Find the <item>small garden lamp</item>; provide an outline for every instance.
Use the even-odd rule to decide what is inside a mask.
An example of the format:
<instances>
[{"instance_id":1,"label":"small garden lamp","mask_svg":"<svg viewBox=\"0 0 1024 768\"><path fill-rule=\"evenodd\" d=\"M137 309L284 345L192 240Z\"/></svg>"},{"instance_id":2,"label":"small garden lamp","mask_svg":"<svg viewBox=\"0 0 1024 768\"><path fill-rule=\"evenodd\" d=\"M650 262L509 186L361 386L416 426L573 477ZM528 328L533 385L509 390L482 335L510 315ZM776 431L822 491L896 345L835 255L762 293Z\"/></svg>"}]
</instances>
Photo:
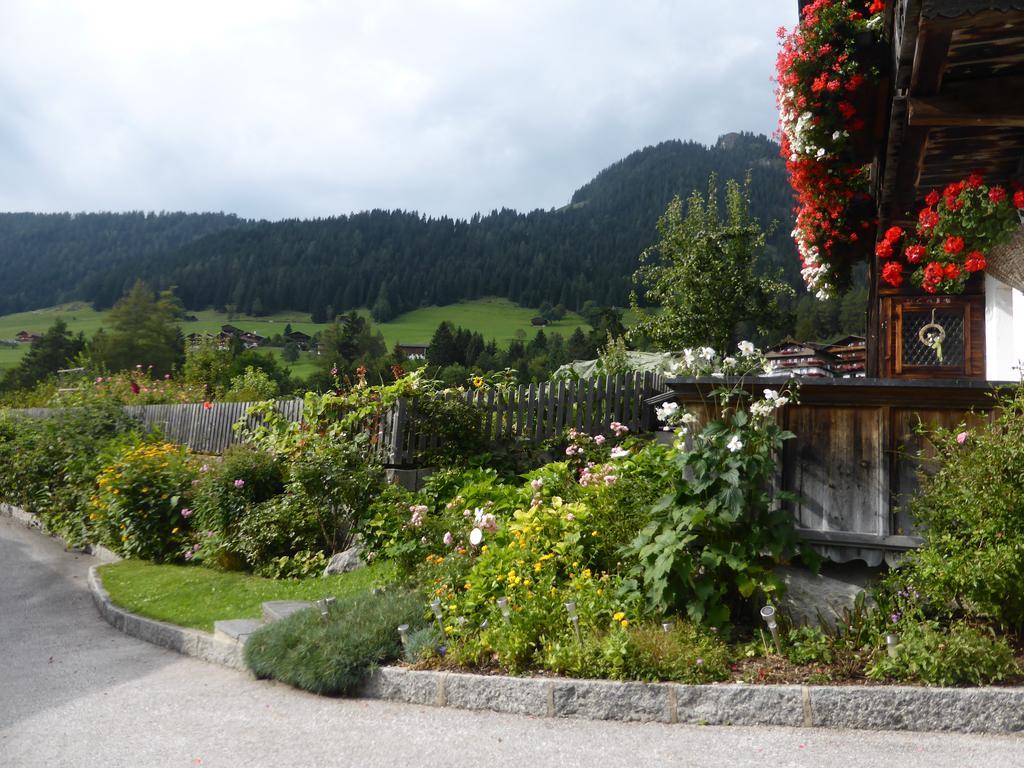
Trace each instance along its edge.
<instances>
[{"instance_id":1,"label":"small garden lamp","mask_svg":"<svg viewBox=\"0 0 1024 768\"><path fill-rule=\"evenodd\" d=\"M577 606L575 601L569 601L564 604L569 620L573 626L577 641L580 642L581 638L579 626L579 617L577 611Z\"/></svg>"},{"instance_id":2,"label":"small garden lamp","mask_svg":"<svg viewBox=\"0 0 1024 768\"><path fill-rule=\"evenodd\" d=\"M408 624L400 624L397 629L403 647L407 646L409 626Z\"/></svg>"},{"instance_id":3,"label":"small garden lamp","mask_svg":"<svg viewBox=\"0 0 1024 768\"><path fill-rule=\"evenodd\" d=\"M510 610L507 597L501 596L496 601L498 606L505 621L510 622Z\"/></svg>"},{"instance_id":4,"label":"small garden lamp","mask_svg":"<svg viewBox=\"0 0 1024 768\"><path fill-rule=\"evenodd\" d=\"M890 633L886 635L886 643L888 656L892 658L896 658L897 654L898 641L899 641L898 635L894 633Z\"/></svg>"},{"instance_id":5,"label":"small garden lamp","mask_svg":"<svg viewBox=\"0 0 1024 768\"><path fill-rule=\"evenodd\" d=\"M440 599L435 598L430 604L431 609L438 625L440 634L442 641L446 639L446 635L443 623L443 614Z\"/></svg>"},{"instance_id":6,"label":"small garden lamp","mask_svg":"<svg viewBox=\"0 0 1024 768\"><path fill-rule=\"evenodd\" d=\"M674 622L670 620L665 620L667 621L662 622L661 627L663 632L667 633L671 631L674 626Z\"/></svg>"},{"instance_id":7,"label":"small garden lamp","mask_svg":"<svg viewBox=\"0 0 1024 768\"><path fill-rule=\"evenodd\" d=\"M776 612L773 606L767 605L760 610L760 614L762 618L766 623L771 634L777 651L781 653L781 647L778 634L778 627L776 619Z\"/></svg>"}]
</instances>

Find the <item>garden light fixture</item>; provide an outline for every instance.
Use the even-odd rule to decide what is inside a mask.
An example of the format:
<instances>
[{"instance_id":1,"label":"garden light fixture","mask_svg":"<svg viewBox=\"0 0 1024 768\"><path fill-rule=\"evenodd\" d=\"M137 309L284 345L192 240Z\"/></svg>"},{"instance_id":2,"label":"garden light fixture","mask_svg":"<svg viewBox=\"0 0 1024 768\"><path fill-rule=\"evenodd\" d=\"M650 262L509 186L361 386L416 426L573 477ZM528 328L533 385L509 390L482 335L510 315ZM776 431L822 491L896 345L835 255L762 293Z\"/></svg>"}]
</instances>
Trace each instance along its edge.
<instances>
[{"instance_id":1,"label":"garden light fixture","mask_svg":"<svg viewBox=\"0 0 1024 768\"><path fill-rule=\"evenodd\" d=\"M898 635L894 633L886 634L886 643L888 656L891 658L896 658L898 645Z\"/></svg>"},{"instance_id":2,"label":"garden light fixture","mask_svg":"<svg viewBox=\"0 0 1024 768\"><path fill-rule=\"evenodd\" d=\"M767 605L760 610L760 614L762 618L766 623L771 634L777 651L781 653L781 647L778 634L778 627L776 619L776 612L773 606Z\"/></svg>"},{"instance_id":3,"label":"garden light fixture","mask_svg":"<svg viewBox=\"0 0 1024 768\"><path fill-rule=\"evenodd\" d=\"M508 605L508 601L507 597L499 597L496 601L498 606L505 621L508 622L510 621L510 609Z\"/></svg>"},{"instance_id":4,"label":"garden light fixture","mask_svg":"<svg viewBox=\"0 0 1024 768\"><path fill-rule=\"evenodd\" d=\"M674 623L673 621L664 621L661 625L663 632L668 633L673 629Z\"/></svg>"},{"instance_id":5,"label":"garden light fixture","mask_svg":"<svg viewBox=\"0 0 1024 768\"><path fill-rule=\"evenodd\" d=\"M577 642L581 642L581 638L579 626L579 617L577 613L576 601L569 601L564 604L569 620L573 626L573 627Z\"/></svg>"},{"instance_id":6,"label":"garden light fixture","mask_svg":"<svg viewBox=\"0 0 1024 768\"><path fill-rule=\"evenodd\" d=\"M443 623L443 614L440 599L435 598L430 604L431 609L437 622L442 641L446 640L446 635Z\"/></svg>"},{"instance_id":7,"label":"garden light fixture","mask_svg":"<svg viewBox=\"0 0 1024 768\"><path fill-rule=\"evenodd\" d=\"M403 647L407 646L409 626L408 624L402 624L397 627L398 635L399 633L401 643Z\"/></svg>"}]
</instances>

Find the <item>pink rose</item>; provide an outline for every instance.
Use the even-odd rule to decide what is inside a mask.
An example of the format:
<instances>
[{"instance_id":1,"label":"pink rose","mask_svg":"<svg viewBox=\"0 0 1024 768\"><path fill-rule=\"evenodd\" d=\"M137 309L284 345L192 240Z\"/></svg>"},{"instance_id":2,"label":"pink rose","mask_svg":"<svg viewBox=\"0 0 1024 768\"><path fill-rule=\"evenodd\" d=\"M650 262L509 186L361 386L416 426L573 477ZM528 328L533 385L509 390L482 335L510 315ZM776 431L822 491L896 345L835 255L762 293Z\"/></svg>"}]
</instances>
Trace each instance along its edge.
<instances>
[{"instance_id":1,"label":"pink rose","mask_svg":"<svg viewBox=\"0 0 1024 768\"><path fill-rule=\"evenodd\" d=\"M956 437L957 442L961 445L965 443L969 435L968 431L964 431L959 433Z\"/></svg>"}]
</instances>

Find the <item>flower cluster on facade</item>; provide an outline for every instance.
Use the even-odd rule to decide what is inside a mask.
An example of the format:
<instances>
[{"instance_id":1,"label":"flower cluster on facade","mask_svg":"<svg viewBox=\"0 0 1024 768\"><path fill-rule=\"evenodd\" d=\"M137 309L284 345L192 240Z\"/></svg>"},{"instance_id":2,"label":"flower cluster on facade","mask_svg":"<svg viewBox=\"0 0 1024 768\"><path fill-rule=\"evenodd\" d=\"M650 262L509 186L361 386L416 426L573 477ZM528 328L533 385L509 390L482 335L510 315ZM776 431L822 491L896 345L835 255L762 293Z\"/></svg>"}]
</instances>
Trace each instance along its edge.
<instances>
[{"instance_id":1,"label":"flower cluster on facade","mask_svg":"<svg viewBox=\"0 0 1024 768\"><path fill-rule=\"evenodd\" d=\"M792 234L800 255L803 277L810 291L823 300L834 293L838 277L836 267L844 248L852 247L868 235L873 222L857 217L852 210L854 203L867 195L868 171L852 152L854 136L869 130L861 102L880 77L877 68L870 64L858 44L858 37L876 40L882 29L885 6L883 0L817 0L803 8L800 24L792 32L780 28L781 49L777 63L777 99L780 115L780 141L791 184L796 196L796 225Z\"/></svg>"}]
</instances>

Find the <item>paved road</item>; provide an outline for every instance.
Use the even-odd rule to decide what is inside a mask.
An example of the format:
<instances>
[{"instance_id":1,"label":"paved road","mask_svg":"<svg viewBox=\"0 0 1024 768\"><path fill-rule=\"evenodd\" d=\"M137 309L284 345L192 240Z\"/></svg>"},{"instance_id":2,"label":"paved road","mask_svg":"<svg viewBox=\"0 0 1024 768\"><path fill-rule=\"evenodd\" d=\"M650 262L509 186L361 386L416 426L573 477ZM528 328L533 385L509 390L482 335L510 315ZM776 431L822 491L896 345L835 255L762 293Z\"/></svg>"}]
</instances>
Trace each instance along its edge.
<instances>
[{"instance_id":1,"label":"paved road","mask_svg":"<svg viewBox=\"0 0 1024 768\"><path fill-rule=\"evenodd\" d=\"M182 767L423 766L753 766L956 766L1024 766L1024 738L1010 737L759 728L720 728L539 719L372 702L320 698L177 655L120 635L98 617L87 592L86 575L92 558L66 553L54 542L0 516L0 768Z\"/></svg>"}]
</instances>

